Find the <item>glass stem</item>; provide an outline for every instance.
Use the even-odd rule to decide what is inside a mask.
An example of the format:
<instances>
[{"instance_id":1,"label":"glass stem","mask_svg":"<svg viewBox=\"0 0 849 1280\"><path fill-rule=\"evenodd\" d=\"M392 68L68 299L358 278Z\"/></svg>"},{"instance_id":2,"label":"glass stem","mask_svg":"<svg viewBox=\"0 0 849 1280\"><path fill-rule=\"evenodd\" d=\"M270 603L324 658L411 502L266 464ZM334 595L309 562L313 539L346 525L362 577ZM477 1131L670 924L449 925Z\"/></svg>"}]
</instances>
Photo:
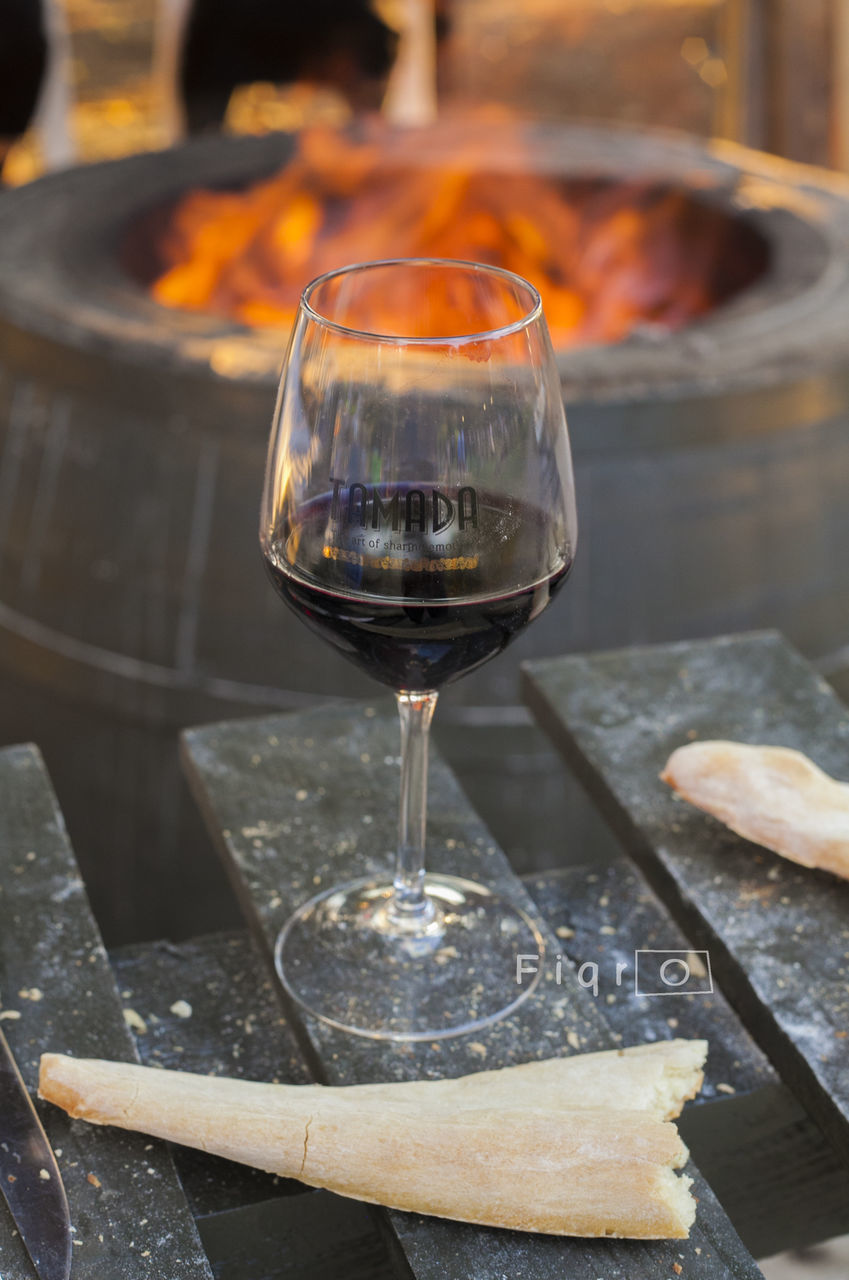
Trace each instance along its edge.
<instances>
[{"instance_id":1,"label":"glass stem","mask_svg":"<svg viewBox=\"0 0 849 1280\"><path fill-rule=\"evenodd\" d=\"M399 835L393 898L388 911L395 923L415 931L424 928L436 916L436 909L424 892L428 754L429 729L438 697L436 692L422 693L400 693L396 695L401 726L401 761Z\"/></svg>"}]
</instances>

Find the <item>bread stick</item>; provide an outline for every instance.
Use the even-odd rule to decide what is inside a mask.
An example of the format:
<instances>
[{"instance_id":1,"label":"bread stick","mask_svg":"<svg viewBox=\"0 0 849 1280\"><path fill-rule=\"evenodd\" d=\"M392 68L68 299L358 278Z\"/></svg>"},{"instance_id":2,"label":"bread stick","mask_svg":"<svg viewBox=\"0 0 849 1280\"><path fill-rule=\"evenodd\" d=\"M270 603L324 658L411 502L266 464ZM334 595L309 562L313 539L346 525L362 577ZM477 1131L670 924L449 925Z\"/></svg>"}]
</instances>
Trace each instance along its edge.
<instances>
[{"instance_id":1,"label":"bread stick","mask_svg":"<svg viewBox=\"0 0 849 1280\"><path fill-rule=\"evenodd\" d=\"M701 1087L707 1048L707 1041L675 1039L634 1046L620 1050L581 1054L565 1058L554 1058L447 1079L393 1083L388 1090L385 1084L349 1086L350 1096L362 1099L376 1098L383 1105L421 1105L424 1098L433 1104L453 1107L516 1108L535 1107L546 1111L603 1108L622 1110L644 1110L662 1121L678 1116L685 1101L695 1097Z\"/></svg>"},{"instance_id":2,"label":"bread stick","mask_svg":"<svg viewBox=\"0 0 849 1280\"><path fill-rule=\"evenodd\" d=\"M658 1116L677 1111L700 1083L705 1042L674 1041L622 1051L541 1062L455 1080L341 1087L273 1085L47 1054L41 1059L40 1096L91 1122L138 1130L372 1203L488 1225L569 1235L680 1238L687 1235L695 1213L689 1178L674 1173L687 1161L687 1151L674 1126Z\"/></svg>"},{"instance_id":3,"label":"bread stick","mask_svg":"<svg viewBox=\"0 0 849 1280\"><path fill-rule=\"evenodd\" d=\"M711 813L736 833L804 866L817 867L849 879L849 785L831 778L802 753L785 747L751 745L724 741L697 741L678 748L670 757L660 777L695 806Z\"/></svg>"}]
</instances>

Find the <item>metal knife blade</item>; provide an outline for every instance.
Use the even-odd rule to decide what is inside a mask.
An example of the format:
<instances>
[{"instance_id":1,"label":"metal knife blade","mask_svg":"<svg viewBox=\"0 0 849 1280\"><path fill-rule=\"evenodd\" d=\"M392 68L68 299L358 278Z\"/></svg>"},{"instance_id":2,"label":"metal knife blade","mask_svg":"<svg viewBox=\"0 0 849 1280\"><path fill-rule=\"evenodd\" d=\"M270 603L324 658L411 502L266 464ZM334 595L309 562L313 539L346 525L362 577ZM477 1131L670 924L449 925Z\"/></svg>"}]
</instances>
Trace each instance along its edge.
<instances>
[{"instance_id":1,"label":"metal knife blade","mask_svg":"<svg viewBox=\"0 0 849 1280\"><path fill-rule=\"evenodd\" d=\"M2 1031L0 1031L0 1187L40 1280L68 1280L71 1263L71 1231L67 1198L55 1157L36 1111Z\"/></svg>"}]
</instances>

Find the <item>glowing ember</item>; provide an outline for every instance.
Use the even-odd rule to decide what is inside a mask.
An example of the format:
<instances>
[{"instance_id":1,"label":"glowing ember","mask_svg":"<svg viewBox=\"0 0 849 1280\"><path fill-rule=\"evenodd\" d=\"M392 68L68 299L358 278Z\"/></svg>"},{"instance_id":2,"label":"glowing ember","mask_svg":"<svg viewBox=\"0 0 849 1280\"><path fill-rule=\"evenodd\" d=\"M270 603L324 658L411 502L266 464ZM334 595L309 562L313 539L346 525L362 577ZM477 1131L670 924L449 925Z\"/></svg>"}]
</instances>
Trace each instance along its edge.
<instances>
[{"instance_id":1,"label":"glowing ember","mask_svg":"<svg viewBox=\"0 0 849 1280\"><path fill-rule=\"evenodd\" d=\"M529 170L516 128L453 130L450 152L430 134L393 132L376 123L361 128L357 137L317 128L300 133L293 158L280 173L239 192L193 190L180 199L156 248L161 271L151 286L154 297L166 306L211 312L257 327L290 327L302 287L314 276L347 263L390 257L427 256L478 260L502 266L530 279L540 290L556 347L563 348L589 342L616 342L642 324L675 329L702 315L752 281L764 268L763 253L753 234L739 221L667 183L586 178L561 179Z\"/></svg>"}]
</instances>

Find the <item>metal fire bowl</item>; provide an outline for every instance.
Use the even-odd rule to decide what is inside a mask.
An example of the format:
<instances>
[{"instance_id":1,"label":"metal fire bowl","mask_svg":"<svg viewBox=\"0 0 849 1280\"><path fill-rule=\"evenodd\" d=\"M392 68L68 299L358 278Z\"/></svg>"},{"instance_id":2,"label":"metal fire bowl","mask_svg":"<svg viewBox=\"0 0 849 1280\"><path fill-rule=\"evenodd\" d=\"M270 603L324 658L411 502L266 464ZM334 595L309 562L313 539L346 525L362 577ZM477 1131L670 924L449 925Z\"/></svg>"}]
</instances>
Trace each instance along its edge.
<instances>
[{"instance_id":1,"label":"metal fire bowl","mask_svg":"<svg viewBox=\"0 0 849 1280\"><path fill-rule=\"evenodd\" d=\"M793 164L724 142L703 143L686 135L608 126L534 126L527 126L528 166L555 177L591 176L671 182L743 219L760 231L770 246L773 266L767 277L704 319L672 335L647 327L618 344L586 347L560 355L566 402L647 402L675 394L781 385L843 359L849 261L849 182L827 172ZM190 186L238 187L274 172L293 154L292 136L276 134L260 138L209 138L174 149L52 175L27 187L5 194L0 209L0 312L24 328L77 349L128 363L242 385L269 385L277 380L281 337L208 315L163 308L122 266L128 232L145 211L170 204Z\"/></svg>"},{"instance_id":2,"label":"metal fire bowl","mask_svg":"<svg viewBox=\"0 0 849 1280\"><path fill-rule=\"evenodd\" d=\"M603 646L752 626L778 625L825 666L849 639L849 568L840 573L831 557L849 544L844 520L845 440L849 366L849 182L725 143L703 143L688 136L608 127L529 126L527 165L555 176L594 175L675 183L749 222L769 244L771 267L758 282L701 321L673 334L645 328L619 344L570 350L558 359L579 476L583 542L565 606L541 620L512 653ZM216 502L228 494L251 524L282 349L280 334L256 332L221 318L160 307L122 265L128 234L146 212L174 201L190 185L238 187L276 170L293 151L289 134L253 139L211 138L174 149L50 176L0 199L0 334L4 340L7 385L24 378L95 419L106 409L113 432L130 419L181 443L178 464L210 469L211 450L233 467L217 481ZM328 657L318 672L281 658L273 644L199 657L188 622L160 660L181 671L180 688L197 689L216 677L242 686L248 701L263 701L281 688L309 693L350 691L352 677L343 661ZM515 698L515 671L505 659L459 686L463 701ZM257 599L234 588L230 608L243 604L257 616ZM0 573L0 601L10 595ZM238 496L236 471L246 480Z\"/></svg>"}]
</instances>

